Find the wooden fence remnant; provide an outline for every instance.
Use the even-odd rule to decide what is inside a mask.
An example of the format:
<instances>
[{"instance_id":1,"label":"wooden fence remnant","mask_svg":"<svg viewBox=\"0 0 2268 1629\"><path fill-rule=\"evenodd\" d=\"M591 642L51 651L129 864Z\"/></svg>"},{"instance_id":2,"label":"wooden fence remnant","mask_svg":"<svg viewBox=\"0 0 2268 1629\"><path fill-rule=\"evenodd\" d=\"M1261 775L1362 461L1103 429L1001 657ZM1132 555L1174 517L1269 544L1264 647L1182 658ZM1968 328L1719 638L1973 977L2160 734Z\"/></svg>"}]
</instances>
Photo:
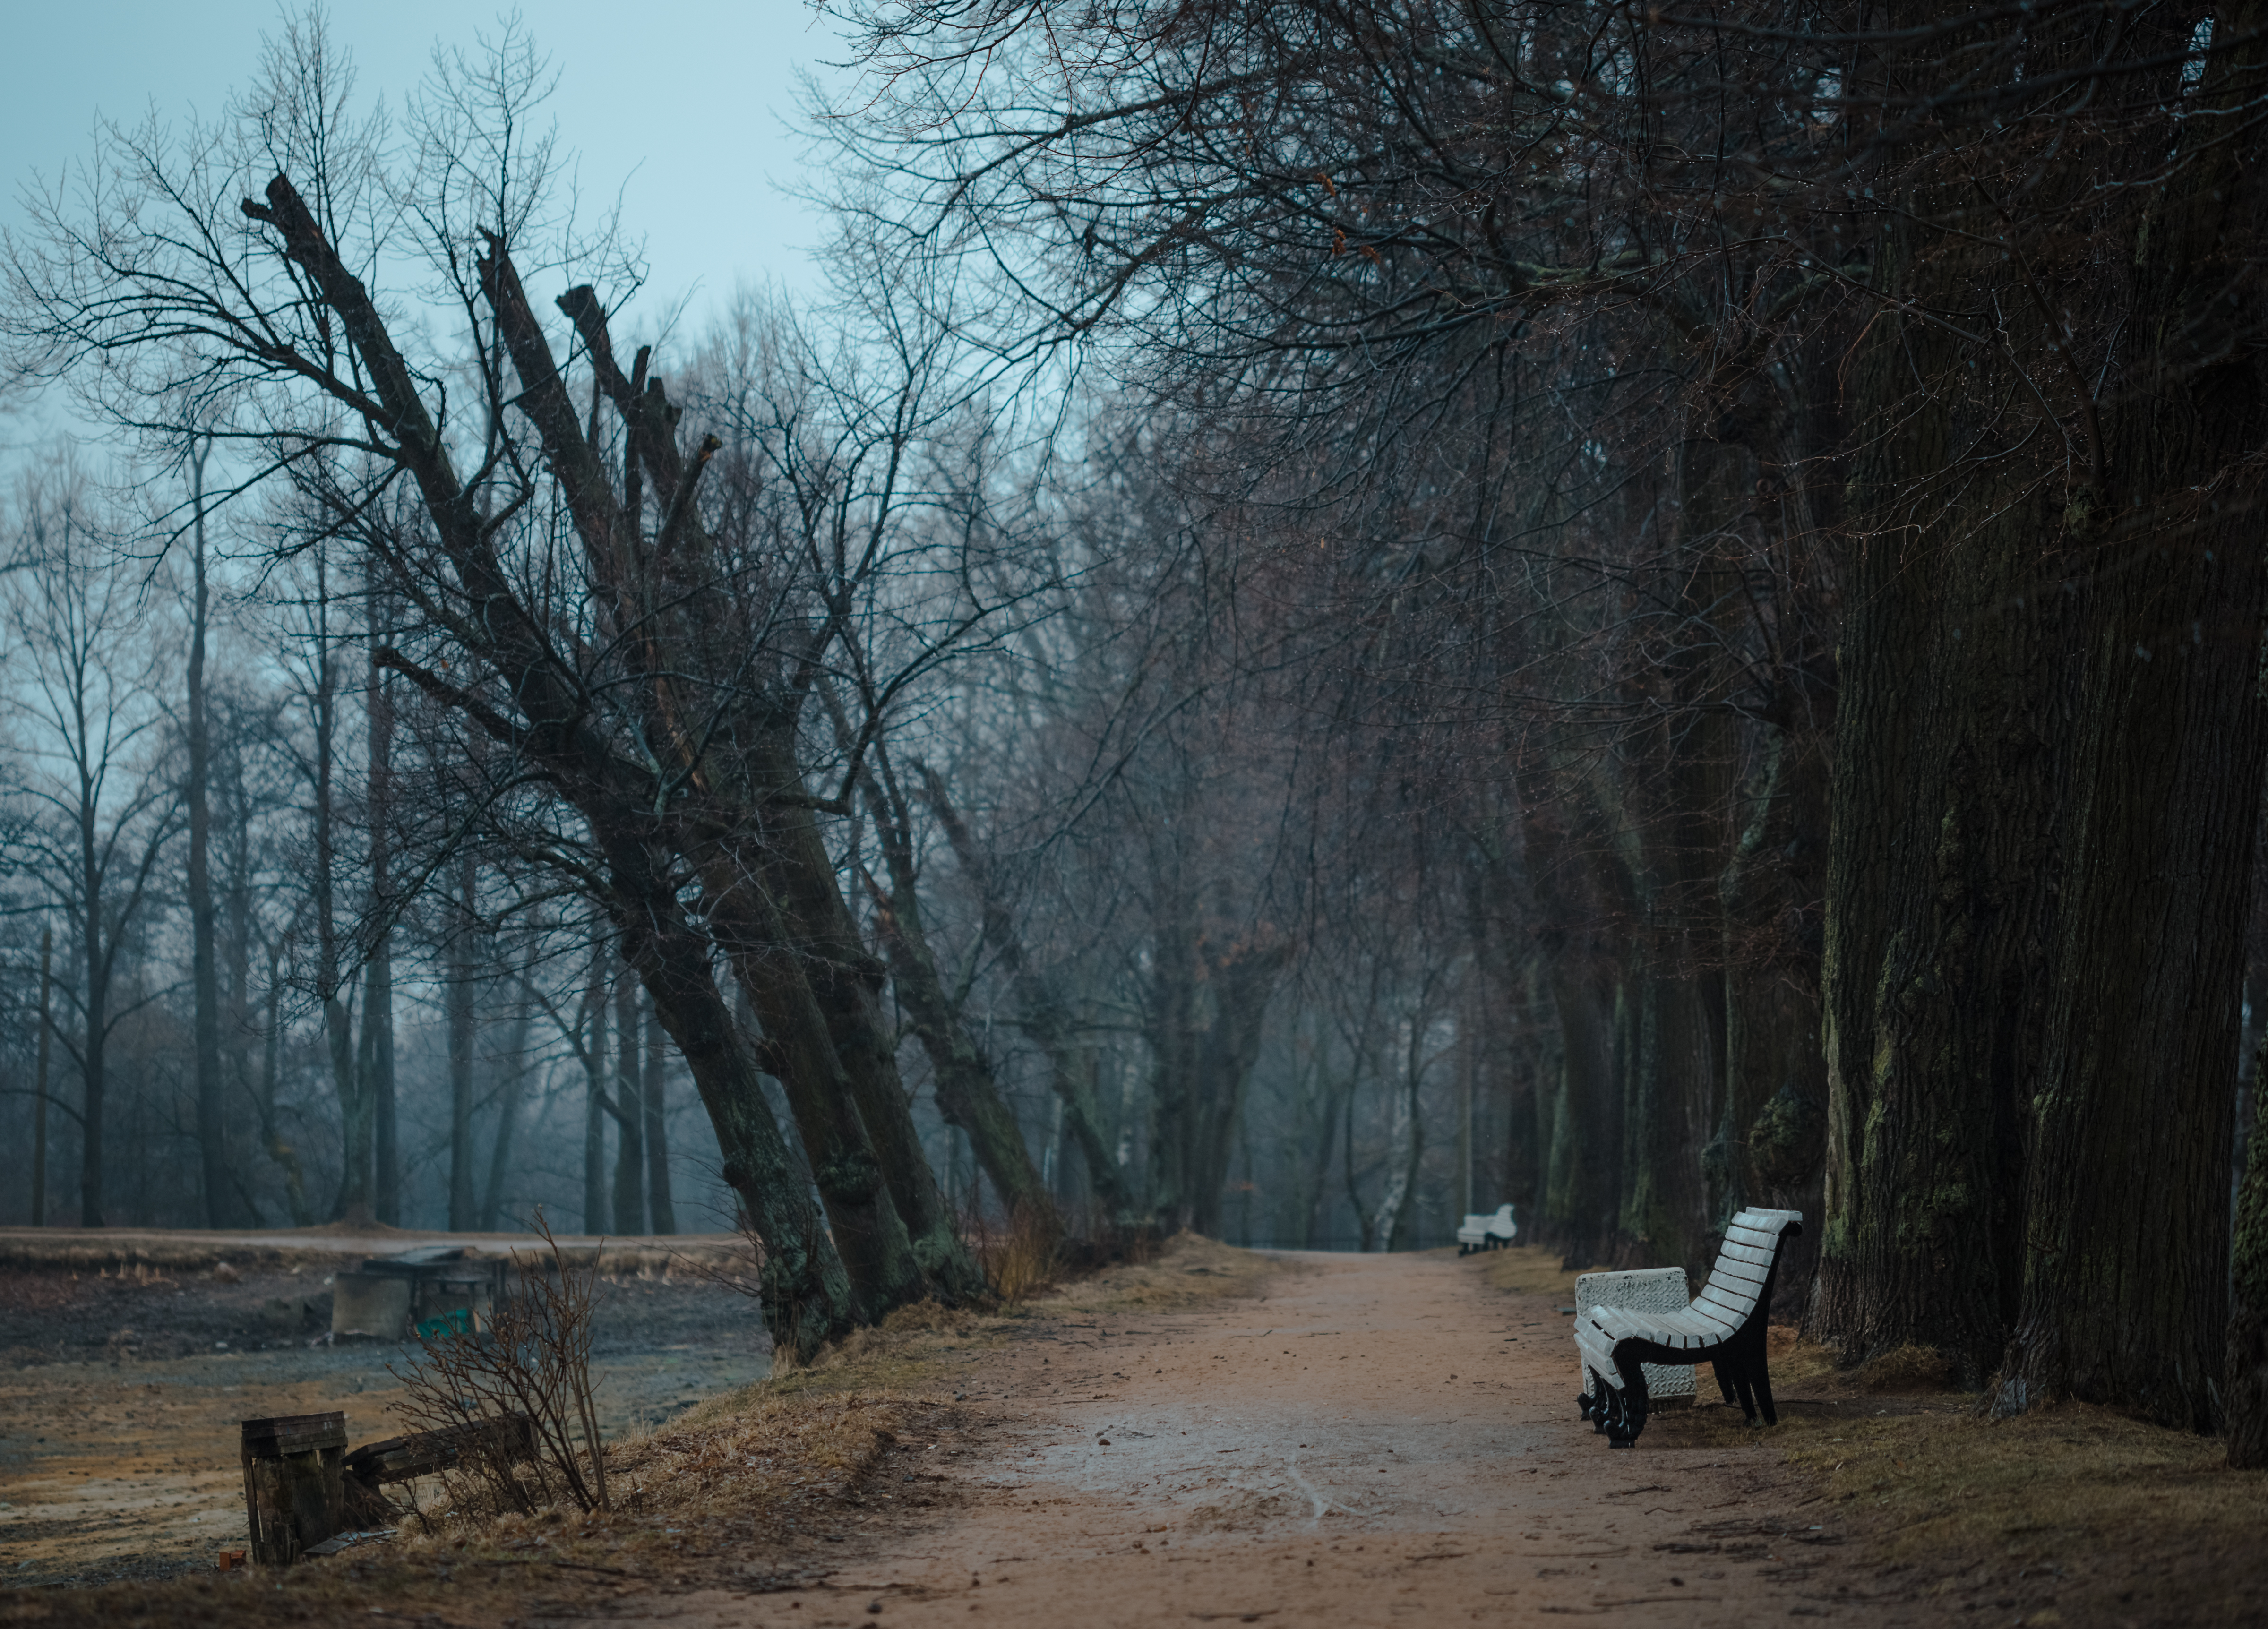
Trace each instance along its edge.
<instances>
[{"instance_id":1,"label":"wooden fence remnant","mask_svg":"<svg viewBox=\"0 0 2268 1629\"><path fill-rule=\"evenodd\" d=\"M290 1564L315 1544L340 1531L344 1523L343 1460L347 1443L344 1413L337 1411L241 1421L241 1453L253 1560L267 1566Z\"/></svg>"}]
</instances>

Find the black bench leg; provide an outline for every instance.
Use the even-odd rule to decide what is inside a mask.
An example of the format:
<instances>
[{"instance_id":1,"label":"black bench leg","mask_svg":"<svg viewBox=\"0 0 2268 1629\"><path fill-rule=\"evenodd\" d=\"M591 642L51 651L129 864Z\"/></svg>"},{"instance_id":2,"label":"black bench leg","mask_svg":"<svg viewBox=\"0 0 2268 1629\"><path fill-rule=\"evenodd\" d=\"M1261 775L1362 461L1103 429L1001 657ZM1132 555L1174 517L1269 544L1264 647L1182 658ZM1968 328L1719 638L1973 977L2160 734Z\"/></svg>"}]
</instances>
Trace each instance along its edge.
<instances>
[{"instance_id":1,"label":"black bench leg","mask_svg":"<svg viewBox=\"0 0 2268 1629\"><path fill-rule=\"evenodd\" d=\"M1623 1384L1616 1395L1620 1406L1609 1431L1610 1448L1626 1448L1633 1446L1645 1426L1650 1410L1650 1401L1642 1368L1637 1359L1622 1358L1616 1362Z\"/></svg>"},{"instance_id":2,"label":"black bench leg","mask_svg":"<svg viewBox=\"0 0 2268 1629\"><path fill-rule=\"evenodd\" d=\"M1766 1353L1759 1346L1753 1361L1752 1384L1765 1425L1777 1425L1777 1416L1769 1378Z\"/></svg>"},{"instance_id":3,"label":"black bench leg","mask_svg":"<svg viewBox=\"0 0 2268 1629\"><path fill-rule=\"evenodd\" d=\"M1736 1346L1726 1356L1714 1360L1722 1389L1726 1390L1727 1401L1737 1401L1749 1422L1753 1423L1758 1416L1752 1389L1751 1367L1746 1352Z\"/></svg>"}]
</instances>

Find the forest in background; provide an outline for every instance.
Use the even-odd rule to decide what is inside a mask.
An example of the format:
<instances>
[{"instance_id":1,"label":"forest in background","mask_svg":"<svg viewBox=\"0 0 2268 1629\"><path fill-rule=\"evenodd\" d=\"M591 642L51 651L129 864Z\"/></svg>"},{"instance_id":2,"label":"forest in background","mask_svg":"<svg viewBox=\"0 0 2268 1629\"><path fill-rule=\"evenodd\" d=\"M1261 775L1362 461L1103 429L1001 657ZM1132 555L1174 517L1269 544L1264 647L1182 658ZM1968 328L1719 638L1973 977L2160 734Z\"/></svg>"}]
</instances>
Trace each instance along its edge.
<instances>
[{"instance_id":1,"label":"forest in background","mask_svg":"<svg viewBox=\"0 0 2268 1629\"><path fill-rule=\"evenodd\" d=\"M1793 1205L1810 1224L1782 1298L1850 1361L1920 1344L2004 1412L2077 1395L2268 1449L2268 1170L2242 1181L2263 748L2262 18L2257 6L2038 0L2007 6L1101 4L872 4L837 12L862 89L810 119L835 210L825 300L745 297L706 331L616 332L641 271L627 233L578 218L544 122L541 48L508 21L380 116L312 12L279 29L223 116L194 129L114 128L7 245L3 315L19 388L61 388L111 442L25 461L7 507L5 1106L15 1169L46 1147L49 1220L499 1220L537 1200L616 1229L737 1207L764 1243L768 1320L804 1351L907 1301L982 1288L965 1235L979 1216L1091 1241L1182 1227L1262 1243L1407 1249L1503 1198L1571 1262L1700 1265L1741 1205Z\"/></svg>"}]
</instances>

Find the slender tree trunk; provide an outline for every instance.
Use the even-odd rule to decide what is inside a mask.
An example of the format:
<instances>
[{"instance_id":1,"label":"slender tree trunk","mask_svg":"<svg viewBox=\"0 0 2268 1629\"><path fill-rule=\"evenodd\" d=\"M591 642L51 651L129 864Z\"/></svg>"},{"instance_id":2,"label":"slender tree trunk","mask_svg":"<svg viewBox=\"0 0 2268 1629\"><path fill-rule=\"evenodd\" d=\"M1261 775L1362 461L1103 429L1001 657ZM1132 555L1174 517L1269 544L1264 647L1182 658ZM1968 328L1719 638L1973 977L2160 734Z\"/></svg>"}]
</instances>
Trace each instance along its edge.
<instances>
[{"instance_id":1,"label":"slender tree trunk","mask_svg":"<svg viewBox=\"0 0 2268 1629\"><path fill-rule=\"evenodd\" d=\"M373 654L366 691L368 769L365 802L369 843L369 910L373 932L365 974L360 1053L359 1089L369 1101L372 1118L374 1206L378 1220L391 1227L401 1224L401 1168L395 1076L391 946L390 850L392 808L391 755L394 721L389 675L377 666L374 654L380 643L382 601L373 588L365 593L365 632Z\"/></svg>"},{"instance_id":2,"label":"slender tree trunk","mask_svg":"<svg viewBox=\"0 0 2268 1629\"><path fill-rule=\"evenodd\" d=\"M267 1001L262 1030L262 1058L258 1095L263 1147L285 1177L287 1207L294 1227L306 1227L316 1220L307 1196L304 1170L296 1150L282 1134L278 1106L282 1067L284 979L278 963L281 947L271 949Z\"/></svg>"},{"instance_id":3,"label":"slender tree trunk","mask_svg":"<svg viewBox=\"0 0 2268 1629\"><path fill-rule=\"evenodd\" d=\"M616 1059L615 1099L618 1139L613 1190L613 1213L616 1231L626 1234L644 1233L645 1217L644 1131L645 1120L640 1067L638 984L626 964L615 980L615 1000Z\"/></svg>"},{"instance_id":4,"label":"slender tree trunk","mask_svg":"<svg viewBox=\"0 0 2268 1629\"><path fill-rule=\"evenodd\" d=\"M527 1072L526 1061L530 1004L523 991L507 1034L497 1105L497 1117L477 1224L480 1232L497 1232L512 1168L512 1146Z\"/></svg>"},{"instance_id":5,"label":"slender tree trunk","mask_svg":"<svg viewBox=\"0 0 2268 1629\"><path fill-rule=\"evenodd\" d=\"M373 1117L366 1081L357 1074L350 1016L344 1000L335 901L337 860L334 781L335 756L335 665L329 636L327 561L317 552L314 832L315 858L313 884L317 938L316 994L321 1007L334 1086L341 1104L342 1165L336 1214L352 1225L366 1226L374 1219Z\"/></svg>"},{"instance_id":6,"label":"slender tree trunk","mask_svg":"<svg viewBox=\"0 0 2268 1629\"><path fill-rule=\"evenodd\" d=\"M41 1227L48 1226L48 1101L50 1086L52 1013L52 927L42 925L38 1020L39 1027L35 1066L31 1224Z\"/></svg>"},{"instance_id":7,"label":"slender tree trunk","mask_svg":"<svg viewBox=\"0 0 2268 1629\"><path fill-rule=\"evenodd\" d=\"M1073 1044L1071 1019L1056 989L1033 968L986 857L960 814L941 779L924 765L920 770L928 802L944 830L961 867L979 893L984 936L1010 977L1022 1028L1049 1059L1050 1083L1064 1109L1068 1131L1081 1151L1092 1191L1115 1225L1132 1220L1133 1202L1116 1164L1116 1151L1106 1135L1091 1080L1094 1053Z\"/></svg>"},{"instance_id":8,"label":"slender tree trunk","mask_svg":"<svg viewBox=\"0 0 2268 1629\"><path fill-rule=\"evenodd\" d=\"M652 1234L670 1236L678 1231L673 1198L667 1141L666 1094L669 1050L666 1037L659 1021L652 1016L650 1004L646 1021L643 1098L644 1140L648 1168L647 1194Z\"/></svg>"},{"instance_id":9,"label":"slender tree trunk","mask_svg":"<svg viewBox=\"0 0 2268 1629\"><path fill-rule=\"evenodd\" d=\"M583 1162L583 1232L594 1235L612 1232L608 1216L605 1137L607 1117L606 1095L607 981L604 975L608 956L603 943L594 943L582 1006L585 1028L581 1051L585 1080Z\"/></svg>"},{"instance_id":10,"label":"slender tree trunk","mask_svg":"<svg viewBox=\"0 0 2268 1629\"><path fill-rule=\"evenodd\" d=\"M238 1220L238 1205L228 1164L220 1043L220 1009L210 861L210 770L211 752L205 680L210 606L203 476L211 443L192 438L188 458L193 479L192 574L193 592L187 682L188 848L186 881L192 937L193 1019L196 1117L206 1226L225 1228Z\"/></svg>"},{"instance_id":11,"label":"slender tree trunk","mask_svg":"<svg viewBox=\"0 0 2268 1629\"><path fill-rule=\"evenodd\" d=\"M81 1051L82 1097L81 1226L90 1227L104 1227L104 1124L106 1116L108 967L107 925L104 914L103 867L96 823L97 808L94 790L83 770L79 818L81 845L81 897L85 910L82 940L85 1035Z\"/></svg>"},{"instance_id":12,"label":"slender tree trunk","mask_svg":"<svg viewBox=\"0 0 2268 1629\"><path fill-rule=\"evenodd\" d=\"M478 880L476 861L468 851L458 856L456 886L458 910L450 949L448 985L445 996L450 1098L450 1124L447 1224L452 1232L472 1228L476 1216L472 1130L478 1018L479 965L475 936Z\"/></svg>"}]
</instances>

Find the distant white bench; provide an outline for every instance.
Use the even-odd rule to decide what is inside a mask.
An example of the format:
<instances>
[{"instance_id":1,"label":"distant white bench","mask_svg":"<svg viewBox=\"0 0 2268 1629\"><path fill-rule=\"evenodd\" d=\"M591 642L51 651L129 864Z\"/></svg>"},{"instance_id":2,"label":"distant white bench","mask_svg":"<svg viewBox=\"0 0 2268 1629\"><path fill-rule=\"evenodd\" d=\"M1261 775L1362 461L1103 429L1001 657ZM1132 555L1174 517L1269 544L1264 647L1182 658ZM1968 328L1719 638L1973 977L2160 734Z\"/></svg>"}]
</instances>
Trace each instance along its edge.
<instances>
[{"instance_id":1,"label":"distant white bench","mask_svg":"<svg viewBox=\"0 0 2268 1629\"><path fill-rule=\"evenodd\" d=\"M1460 1257L1476 1251L1497 1249L1509 1244L1516 1238L1518 1231L1512 1204L1503 1204L1493 1214L1468 1213L1456 1234Z\"/></svg>"},{"instance_id":2,"label":"distant white bench","mask_svg":"<svg viewBox=\"0 0 2268 1629\"><path fill-rule=\"evenodd\" d=\"M1739 1403L1751 1424L1761 1412L1765 1423L1777 1423L1766 1363L1767 1318L1783 1241L1801 1232L1800 1212L1749 1208L1740 1213L1728 1227L1716 1264L1706 1285L1683 1311L1661 1312L1600 1306L1580 1308L1574 1331L1587 1384L1578 1400L1582 1416L1616 1448L1631 1448L1644 1427L1651 1407L1643 1364L1693 1366L1712 1362L1725 1401Z\"/></svg>"}]
</instances>

